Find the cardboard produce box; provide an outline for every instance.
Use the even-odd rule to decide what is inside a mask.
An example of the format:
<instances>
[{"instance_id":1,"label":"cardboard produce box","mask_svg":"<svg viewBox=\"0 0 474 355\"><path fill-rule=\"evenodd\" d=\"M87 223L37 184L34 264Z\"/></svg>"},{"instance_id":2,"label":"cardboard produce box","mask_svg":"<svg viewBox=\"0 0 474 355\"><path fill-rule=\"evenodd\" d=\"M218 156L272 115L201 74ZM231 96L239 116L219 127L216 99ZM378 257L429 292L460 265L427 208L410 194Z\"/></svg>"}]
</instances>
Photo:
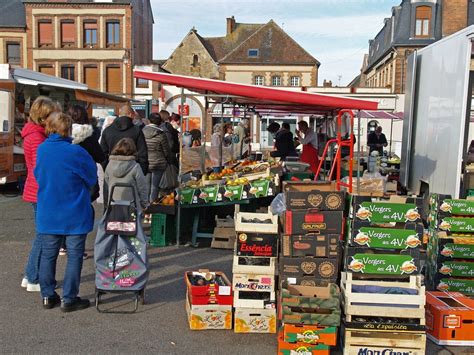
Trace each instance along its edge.
<instances>
[{"instance_id":1,"label":"cardboard produce box","mask_svg":"<svg viewBox=\"0 0 474 355\"><path fill-rule=\"evenodd\" d=\"M189 325L191 330L227 329L232 329L232 305L191 305L189 297L187 294L186 301L186 309Z\"/></svg>"},{"instance_id":2,"label":"cardboard produce box","mask_svg":"<svg viewBox=\"0 0 474 355\"><path fill-rule=\"evenodd\" d=\"M328 286L324 287L300 286L283 283L281 291L281 302L282 306L308 308L315 308L321 310L332 310L340 308L340 292L338 286L335 284L329 284Z\"/></svg>"},{"instance_id":3,"label":"cardboard produce box","mask_svg":"<svg viewBox=\"0 0 474 355\"><path fill-rule=\"evenodd\" d=\"M347 248L346 255L346 270L355 273L383 275L396 275L400 276L407 275L417 275L421 273L420 258L420 254L419 249L414 249L394 250L392 254L388 254L385 250L374 250L369 248L355 247Z\"/></svg>"},{"instance_id":4,"label":"cardboard produce box","mask_svg":"<svg viewBox=\"0 0 474 355\"><path fill-rule=\"evenodd\" d=\"M276 267L277 257L253 257L233 255L233 273L244 274L256 274L275 275Z\"/></svg>"},{"instance_id":5,"label":"cardboard produce box","mask_svg":"<svg viewBox=\"0 0 474 355\"><path fill-rule=\"evenodd\" d=\"M232 285L223 272L210 272L204 268L198 271L189 271L185 273L185 280L191 305L205 305L209 304L230 305L232 306L233 300ZM216 281L208 283L204 285L199 285L193 284L192 279L195 277L201 279L206 279L206 277L211 277L215 280L219 278L219 282Z\"/></svg>"},{"instance_id":6,"label":"cardboard produce box","mask_svg":"<svg viewBox=\"0 0 474 355\"><path fill-rule=\"evenodd\" d=\"M318 183L313 183L313 189L308 191L300 191L299 186L302 186L299 184L294 184L290 182L283 185L283 189L285 196L286 205L288 210L317 208L322 211L332 211L337 210L344 211L345 207L345 192L335 191L330 192L318 190ZM310 185L306 185L305 187L312 186Z\"/></svg>"},{"instance_id":7,"label":"cardboard produce box","mask_svg":"<svg viewBox=\"0 0 474 355\"><path fill-rule=\"evenodd\" d=\"M311 345L323 344L333 346L337 345L337 337L338 331L337 327L332 327L312 326L306 325L284 324L283 327L283 338L284 342L288 343L297 344L304 345L302 344Z\"/></svg>"},{"instance_id":8,"label":"cardboard produce box","mask_svg":"<svg viewBox=\"0 0 474 355\"><path fill-rule=\"evenodd\" d=\"M284 336L283 331L280 331L278 337L278 354L281 355L306 354L317 355L330 355L330 346L325 344L321 343L312 344L304 342L300 343L286 342Z\"/></svg>"},{"instance_id":9,"label":"cardboard produce box","mask_svg":"<svg viewBox=\"0 0 474 355\"><path fill-rule=\"evenodd\" d=\"M283 222L283 233L288 235L295 234L305 234L309 232L318 232L322 234L342 234L344 220L342 211L319 211L314 209L312 210L287 210L284 215Z\"/></svg>"},{"instance_id":10,"label":"cardboard produce box","mask_svg":"<svg viewBox=\"0 0 474 355\"><path fill-rule=\"evenodd\" d=\"M312 276L298 276L280 275L280 278L282 282L287 282L287 283L292 285L311 286L316 286L320 287L323 286L323 287L328 285L337 281L337 278L331 279L323 279Z\"/></svg>"},{"instance_id":11,"label":"cardboard produce box","mask_svg":"<svg viewBox=\"0 0 474 355\"><path fill-rule=\"evenodd\" d=\"M445 196L439 196L439 199L437 203L438 210L437 211L439 215L443 217L460 216L470 216L474 215L474 200L470 199L452 199Z\"/></svg>"},{"instance_id":12,"label":"cardboard produce box","mask_svg":"<svg viewBox=\"0 0 474 355\"><path fill-rule=\"evenodd\" d=\"M440 230L449 233L457 232L460 233L474 233L474 217L443 217L440 221L438 226Z\"/></svg>"},{"instance_id":13,"label":"cardboard produce box","mask_svg":"<svg viewBox=\"0 0 474 355\"><path fill-rule=\"evenodd\" d=\"M474 259L474 238L470 237L447 237L446 232L440 232L437 237L438 237L438 247L440 260L465 259Z\"/></svg>"},{"instance_id":14,"label":"cardboard produce box","mask_svg":"<svg viewBox=\"0 0 474 355\"><path fill-rule=\"evenodd\" d=\"M363 246L371 248L390 249L409 249L418 248L422 245L423 239L424 228L422 224L408 224L405 229L395 228L383 228L368 226L361 226L357 228L352 228L352 232L350 235L350 246Z\"/></svg>"},{"instance_id":15,"label":"cardboard produce box","mask_svg":"<svg viewBox=\"0 0 474 355\"><path fill-rule=\"evenodd\" d=\"M236 232L251 233L273 234L278 235L278 216L271 213L272 212L262 213L237 212L235 218L235 228Z\"/></svg>"},{"instance_id":16,"label":"cardboard produce box","mask_svg":"<svg viewBox=\"0 0 474 355\"><path fill-rule=\"evenodd\" d=\"M321 257L337 257L341 252L340 241L339 243L340 235L336 234L330 234L328 235L322 234L309 233L304 235L282 235L282 252L283 256L292 257L302 257L306 256Z\"/></svg>"},{"instance_id":17,"label":"cardboard produce box","mask_svg":"<svg viewBox=\"0 0 474 355\"><path fill-rule=\"evenodd\" d=\"M296 279L300 277L311 277L317 280L331 282L336 282L338 277L339 265L339 260L335 258L324 258L302 257L280 257L279 263L280 265L280 276L291 284L296 283Z\"/></svg>"},{"instance_id":18,"label":"cardboard produce box","mask_svg":"<svg viewBox=\"0 0 474 355\"><path fill-rule=\"evenodd\" d=\"M453 292L459 292L466 296L474 296L474 279L470 278L457 278L445 277L441 275L436 278L435 282L435 286L436 290L442 291Z\"/></svg>"},{"instance_id":19,"label":"cardboard produce box","mask_svg":"<svg viewBox=\"0 0 474 355\"><path fill-rule=\"evenodd\" d=\"M262 309L240 308L236 308L234 316L234 333L276 333L276 309Z\"/></svg>"},{"instance_id":20,"label":"cardboard produce box","mask_svg":"<svg viewBox=\"0 0 474 355\"><path fill-rule=\"evenodd\" d=\"M447 260L438 262L437 268L437 272L444 277L451 277L474 278L474 261L470 261L458 260Z\"/></svg>"},{"instance_id":21,"label":"cardboard produce box","mask_svg":"<svg viewBox=\"0 0 474 355\"><path fill-rule=\"evenodd\" d=\"M290 324L315 325L328 326L333 326L338 327L341 322L341 309L335 309L328 311L324 310L324 311L313 308L303 308L297 307L281 306L282 322Z\"/></svg>"},{"instance_id":22,"label":"cardboard produce box","mask_svg":"<svg viewBox=\"0 0 474 355\"><path fill-rule=\"evenodd\" d=\"M428 338L439 345L474 346L474 300L456 292L426 292L426 325Z\"/></svg>"},{"instance_id":23,"label":"cardboard produce box","mask_svg":"<svg viewBox=\"0 0 474 355\"><path fill-rule=\"evenodd\" d=\"M247 308L272 309L276 307L275 286L275 278L271 275L261 275L239 274L234 274L233 280L234 294L234 308Z\"/></svg>"},{"instance_id":24,"label":"cardboard produce box","mask_svg":"<svg viewBox=\"0 0 474 355\"><path fill-rule=\"evenodd\" d=\"M269 257L276 257L278 254L278 235L276 234L248 233L238 232L235 247L235 251L236 255L241 256Z\"/></svg>"}]
</instances>

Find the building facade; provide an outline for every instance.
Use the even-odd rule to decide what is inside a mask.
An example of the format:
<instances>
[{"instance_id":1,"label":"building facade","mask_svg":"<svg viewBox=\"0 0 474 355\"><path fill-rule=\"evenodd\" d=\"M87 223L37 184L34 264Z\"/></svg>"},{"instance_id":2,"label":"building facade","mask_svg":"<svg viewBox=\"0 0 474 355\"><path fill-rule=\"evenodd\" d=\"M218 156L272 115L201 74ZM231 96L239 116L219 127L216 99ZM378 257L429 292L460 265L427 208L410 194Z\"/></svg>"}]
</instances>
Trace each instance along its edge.
<instances>
[{"instance_id":1,"label":"building facade","mask_svg":"<svg viewBox=\"0 0 474 355\"><path fill-rule=\"evenodd\" d=\"M388 88L394 93L405 93L405 88L407 58L414 50L425 47L474 23L474 5L472 1L464 0L403 0L399 6L392 7L392 17L384 19L384 26L374 39L369 41L369 50L367 64L362 70L366 87L379 88Z\"/></svg>"},{"instance_id":2,"label":"building facade","mask_svg":"<svg viewBox=\"0 0 474 355\"><path fill-rule=\"evenodd\" d=\"M251 24L237 23L234 17L227 18L227 26L226 35L221 37L201 37L195 28L189 32L164 64L163 69L171 73L209 78L248 84L283 87L290 86L298 87L307 86L316 86L318 81L318 70L320 63L297 43L272 20L265 24Z\"/></svg>"},{"instance_id":3,"label":"building facade","mask_svg":"<svg viewBox=\"0 0 474 355\"><path fill-rule=\"evenodd\" d=\"M3 40L2 55L0 61L11 63L13 56L9 56L8 47L14 38L18 38L20 57L19 61L21 66L43 73L87 84L89 88L113 94L131 97L133 93L134 81L132 73L133 66L152 63L152 36L153 16L149 0L65 0L61 1L51 0L12 0L16 10L23 13L23 17L17 17L17 26L18 37L12 36L13 27L8 33L0 24L0 35Z\"/></svg>"}]
</instances>

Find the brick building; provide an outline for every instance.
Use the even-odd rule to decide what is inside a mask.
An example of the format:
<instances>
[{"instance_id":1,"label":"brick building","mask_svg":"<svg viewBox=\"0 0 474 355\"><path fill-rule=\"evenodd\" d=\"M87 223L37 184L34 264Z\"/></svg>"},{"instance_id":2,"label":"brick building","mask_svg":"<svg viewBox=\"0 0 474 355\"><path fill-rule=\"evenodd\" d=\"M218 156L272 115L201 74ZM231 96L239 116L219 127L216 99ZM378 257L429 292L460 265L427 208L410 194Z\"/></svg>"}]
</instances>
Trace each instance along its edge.
<instances>
[{"instance_id":1,"label":"brick building","mask_svg":"<svg viewBox=\"0 0 474 355\"><path fill-rule=\"evenodd\" d=\"M201 37L193 27L163 65L163 69L172 73L217 79L248 84L275 86L316 86L318 81L318 70L320 63L307 52L272 20L265 24L250 24L238 23L232 18L227 18L226 35L221 37Z\"/></svg>"},{"instance_id":2,"label":"brick building","mask_svg":"<svg viewBox=\"0 0 474 355\"><path fill-rule=\"evenodd\" d=\"M3 40L1 62L13 63L8 51L13 39L13 29L17 30L19 49L13 53L20 53L19 65L47 74L88 84L89 88L119 95L133 96L133 82L132 69L134 65L148 64L152 62L152 35L153 17L150 0L10 0L12 8L19 16L14 17L2 11L0 15L0 40ZM17 26L6 32L6 27L10 16Z\"/></svg>"},{"instance_id":3,"label":"brick building","mask_svg":"<svg viewBox=\"0 0 474 355\"><path fill-rule=\"evenodd\" d=\"M408 56L416 49L425 47L474 23L474 2L467 0L403 0L400 5L392 8L392 16L385 19L383 27L373 40L369 40L369 51L367 65L362 70L366 87L390 88L393 93L405 93L406 65Z\"/></svg>"}]
</instances>

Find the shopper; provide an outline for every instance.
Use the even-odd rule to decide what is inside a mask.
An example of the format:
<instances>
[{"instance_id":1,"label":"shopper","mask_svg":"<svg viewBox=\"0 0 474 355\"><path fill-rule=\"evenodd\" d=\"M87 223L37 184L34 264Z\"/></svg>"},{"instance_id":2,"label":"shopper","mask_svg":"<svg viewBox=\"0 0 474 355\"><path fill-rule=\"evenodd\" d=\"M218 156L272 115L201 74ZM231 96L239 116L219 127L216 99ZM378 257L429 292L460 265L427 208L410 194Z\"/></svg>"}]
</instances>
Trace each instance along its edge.
<instances>
[{"instance_id":1,"label":"shopper","mask_svg":"<svg viewBox=\"0 0 474 355\"><path fill-rule=\"evenodd\" d=\"M171 153L168 141L165 132L160 127L162 123L161 117L158 113L154 113L149 116L150 124L143 129L148 151L149 163L149 172L146 176L149 188L148 196L150 202L155 201L157 199L159 192L159 183L168 163L171 159Z\"/></svg>"},{"instance_id":2,"label":"shopper","mask_svg":"<svg viewBox=\"0 0 474 355\"><path fill-rule=\"evenodd\" d=\"M303 146L302 153L300 159L301 161L310 165L310 170L314 173L316 173L318 168L319 163L318 148L318 142L317 135L314 131L310 129L308 123L305 121L298 121L298 130L296 131L299 141Z\"/></svg>"},{"instance_id":3,"label":"shopper","mask_svg":"<svg viewBox=\"0 0 474 355\"><path fill-rule=\"evenodd\" d=\"M38 185L34 175L34 171L36 164L36 159L38 146L46 140L45 127L47 118L52 112L60 110L59 106L47 97L39 96L33 103L30 109L29 116L29 120L24 127L21 133L23 140L24 155L27 169L27 176L23 194L23 200L32 204L35 220L36 218ZM37 234L33 240L21 286L30 292L40 292L39 277L38 273L41 253L41 242Z\"/></svg>"},{"instance_id":4,"label":"shopper","mask_svg":"<svg viewBox=\"0 0 474 355\"><path fill-rule=\"evenodd\" d=\"M234 134L233 127L232 123L229 122L224 124L224 128L223 130L224 134L223 145L224 147L228 147L231 146L234 141Z\"/></svg>"},{"instance_id":5,"label":"shopper","mask_svg":"<svg viewBox=\"0 0 474 355\"><path fill-rule=\"evenodd\" d=\"M376 151L380 154L378 155L383 155L383 148L387 146L388 144L386 137L382 132L382 127L378 126L375 131L376 132L371 132L368 137L368 141L367 143L370 149L370 153L374 152L372 151Z\"/></svg>"},{"instance_id":6,"label":"shopper","mask_svg":"<svg viewBox=\"0 0 474 355\"><path fill-rule=\"evenodd\" d=\"M103 164L102 164L105 171L110 153L119 140L123 138L131 138L134 142L137 148L137 161L141 167L143 174L147 174L148 170L148 156L146 142L142 131L139 126L133 125L133 118L136 115L130 105L123 105L119 111L120 117L116 118L110 126L103 130L100 144L104 153L107 158Z\"/></svg>"},{"instance_id":7,"label":"shopper","mask_svg":"<svg viewBox=\"0 0 474 355\"><path fill-rule=\"evenodd\" d=\"M140 211L148 206L148 199L146 181L142 171L135 160L135 156L137 153L137 149L133 140L129 138L123 138L115 145L110 157L110 161L105 171L105 175L104 180L111 189L115 184L120 183L129 184L133 186L135 190L135 196L132 195L130 189L119 187L115 188L113 196L115 200L119 200L136 201L138 210ZM110 196L105 196L103 201L109 201Z\"/></svg>"},{"instance_id":8,"label":"shopper","mask_svg":"<svg viewBox=\"0 0 474 355\"><path fill-rule=\"evenodd\" d=\"M269 154L273 157L280 157L283 161L288 157L297 157L298 155L294 146L293 135L290 130L288 126L280 128L280 126L277 122L273 122L268 126L267 131L273 135L274 141L275 150Z\"/></svg>"},{"instance_id":9,"label":"shopper","mask_svg":"<svg viewBox=\"0 0 474 355\"><path fill-rule=\"evenodd\" d=\"M77 297L79 289L85 244L87 233L93 230L93 211L90 201L90 190L97 181L97 171L96 164L86 150L78 145L73 145L71 140L72 120L67 114L53 112L48 118L45 131L48 137L38 149L35 176L39 184L38 194L37 231L40 235L42 246L39 274L39 278L43 300L43 307L48 310L60 304L60 298L55 291L55 284L56 263L61 243L61 238L65 238L68 252L63 287L62 311L67 312L75 311L89 307L89 300Z\"/></svg>"},{"instance_id":10,"label":"shopper","mask_svg":"<svg viewBox=\"0 0 474 355\"><path fill-rule=\"evenodd\" d=\"M171 159L171 163L174 163L177 167L178 163L178 159L177 156L180 152L179 133L173 126L170 122L170 116L169 112L165 110L160 110L159 114L162 120L160 127L166 134L171 152L172 154Z\"/></svg>"},{"instance_id":11,"label":"shopper","mask_svg":"<svg viewBox=\"0 0 474 355\"><path fill-rule=\"evenodd\" d=\"M248 144L250 142L249 135L249 119L243 118L234 129L234 133L236 137L236 147L235 151L238 158L240 158L246 154L248 154L249 149Z\"/></svg>"}]
</instances>

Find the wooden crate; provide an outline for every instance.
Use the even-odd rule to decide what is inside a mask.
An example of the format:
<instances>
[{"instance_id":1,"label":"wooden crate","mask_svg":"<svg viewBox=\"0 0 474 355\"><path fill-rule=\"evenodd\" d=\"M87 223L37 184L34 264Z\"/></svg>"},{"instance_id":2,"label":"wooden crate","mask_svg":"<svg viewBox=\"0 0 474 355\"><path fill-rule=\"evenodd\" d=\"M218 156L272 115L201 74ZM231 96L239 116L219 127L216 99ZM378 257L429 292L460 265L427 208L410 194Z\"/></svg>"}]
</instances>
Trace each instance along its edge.
<instances>
[{"instance_id":1,"label":"wooden crate","mask_svg":"<svg viewBox=\"0 0 474 355\"><path fill-rule=\"evenodd\" d=\"M276 273L276 267L277 257L253 257L241 256L233 255L233 274L252 274L275 275Z\"/></svg>"},{"instance_id":2,"label":"wooden crate","mask_svg":"<svg viewBox=\"0 0 474 355\"><path fill-rule=\"evenodd\" d=\"M353 274L349 272L343 272L341 275L341 290L343 294L343 307L346 322L352 322L355 316L398 318L416 319L421 327L425 325L425 287L421 285L421 276L412 275L405 281L392 281L370 280L366 279L362 280L357 280L353 279ZM353 292L352 286L400 287L415 290L418 294L412 295L389 294L383 293L365 293Z\"/></svg>"},{"instance_id":3,"label":"wooden crate","mask_svg":"<svg viewBox=\"0 0 474 355\"><path fill-rule=\"evenodd\" d=\"M426 333L408 332L400 333L389 331L368 331L357 329L343 329L343 355L378 354L398 354L425 355L426 343Z\"/></svg>"},{"instance_id":4,"label":"wooden crate","mask_svg":"<svg viewBox=\"0 0 474 355\"><path fill-rule=\"evenodd\" d=\"M224 249L234 249L236 235L235 237L235 230L232 226L231 228L227 227L217 227L214 229L213 238L211 244L211 248Z\"/></svg>"}]
</instances>

